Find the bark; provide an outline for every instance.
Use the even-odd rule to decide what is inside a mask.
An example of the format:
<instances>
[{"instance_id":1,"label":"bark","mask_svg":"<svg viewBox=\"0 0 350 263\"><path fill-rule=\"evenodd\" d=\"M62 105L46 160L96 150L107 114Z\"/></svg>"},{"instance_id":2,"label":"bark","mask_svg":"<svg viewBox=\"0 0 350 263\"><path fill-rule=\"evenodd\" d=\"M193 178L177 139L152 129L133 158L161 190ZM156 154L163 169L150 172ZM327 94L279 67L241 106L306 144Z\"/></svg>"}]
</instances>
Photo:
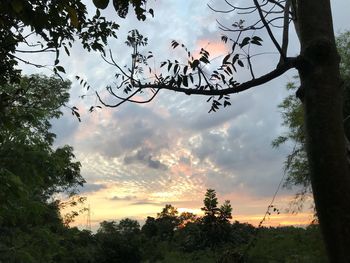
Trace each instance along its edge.
<instances>
[{"instance_id":1,"label":"bark","mask_svg":"<svg viewBox=\"0 0 350 263\"><path fill-rule=\"evenodd\" d=\"M311 176L311 181L317 213L330 262L343 263L350 263L350 174L346 156L345 137L343 126L342 105L342 83L339 71L339 58L336 48L332 23L330 0L297 0L298 34L300 38L302 65L298 68L303 92L303 102L305 110L306 144Z\"/></svg>"}]
</instances>

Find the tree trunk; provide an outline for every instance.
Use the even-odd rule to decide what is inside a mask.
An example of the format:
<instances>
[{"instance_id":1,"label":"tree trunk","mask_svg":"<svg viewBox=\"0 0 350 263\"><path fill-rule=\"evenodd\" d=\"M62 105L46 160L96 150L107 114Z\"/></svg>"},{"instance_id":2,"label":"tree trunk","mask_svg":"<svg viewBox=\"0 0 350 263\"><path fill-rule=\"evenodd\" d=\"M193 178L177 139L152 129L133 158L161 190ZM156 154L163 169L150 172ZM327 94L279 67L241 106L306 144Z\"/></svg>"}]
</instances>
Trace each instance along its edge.
<instances>
[{"instance_id":1,"label":"tree trunk","mask_svg":"<svg viewBox=\"0 0 350 263\"><path fill-rule=\"evenodd\" d=\"M311 175L311 180L316 209L330 262L343 263L350 263L350 175L346 157L345 138L343 126L342 105L342 97L343 93L339 70L339 58L336 48L332 23L330 0L297 0L297 19L301 48L301 57L303 61L299 69L300 76L303 93L303 103L305 110L306 144Z\"/></svg>"}]
</instances>

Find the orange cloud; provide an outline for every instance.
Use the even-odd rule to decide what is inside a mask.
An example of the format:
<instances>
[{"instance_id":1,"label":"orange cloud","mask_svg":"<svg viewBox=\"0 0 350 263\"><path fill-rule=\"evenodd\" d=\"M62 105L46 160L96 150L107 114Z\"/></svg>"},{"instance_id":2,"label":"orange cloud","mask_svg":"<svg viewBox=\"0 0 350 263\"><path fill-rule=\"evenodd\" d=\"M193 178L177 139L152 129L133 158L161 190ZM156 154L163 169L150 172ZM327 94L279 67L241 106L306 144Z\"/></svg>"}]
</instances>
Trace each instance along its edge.
<instances>
[{"instance_id":1,"label":"orange cloud","mask_svg":"<svg viewBox=\"0 0 350 263\"><path fill-rule=\"evenodd\" d=\"M229 49L227 45L226 45L222 42L217 42L219 41L214 42L210 40L206 39L200 39L202 40L198 40L196 44L197 50L199 50L202 48L209 52L210 56L210 59L213 59L219 56L221 56L227 54L229 51Z\"/></svg>"}]
</instances>

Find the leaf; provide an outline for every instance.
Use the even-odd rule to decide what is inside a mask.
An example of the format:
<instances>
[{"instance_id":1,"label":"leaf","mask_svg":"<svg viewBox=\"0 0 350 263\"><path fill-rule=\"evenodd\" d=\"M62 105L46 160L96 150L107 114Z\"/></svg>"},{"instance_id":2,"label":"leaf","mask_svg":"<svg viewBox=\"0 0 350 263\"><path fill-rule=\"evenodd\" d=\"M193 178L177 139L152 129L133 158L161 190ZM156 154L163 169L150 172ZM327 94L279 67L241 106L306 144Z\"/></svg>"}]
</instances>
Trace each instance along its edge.
<instances>
[{"instance_id":1,"label":"leaf","mask_svg":"<svg viewBox=\"0 0 350 263\"><path fill-rule=\"evenodd\" d=\"M180 44L174 40L171 42L171 45L173 48L174 49Z\"/></svg>"},{"instance_id":2,"label":"leaf","mask_svg":"<svg viewBox=\"0 0 350 263\"><path fill-rule=\"evenodd\" d=\"M117 13L119 17L124 18L125 18L128 13L129 3L129 1L127 1L113 0L113 4L114 8ZM137 14L137 17L139 20L143 18L142 15L141 9Z\"/></svg>"},{"instance_id":3,"label":"leaf","mask_svg":"<svg viewBox=\"0 0 350 263\"><path fill-rule=\"evenodd\" d=\"M206 58L208 57L202 56L200 59L200 61L205 62L203 63L208 64L211 62Z\"/></svg>"},{"instance_id":4,"label":"leaf","mask_svg":"<svg viewBox=\"0 0 350 263\"><path fill-rule=\"evenodd\" d=\"M235 64L236 61L238 60L239 56L237 53L233 58L232 61L232 65Z\"/></svg>"},{"instance_id":5,"label":"leaf","mask_svg":"<svg viewBox=\"0 0 350 263\"><path fill-rule=\"evenodd\" d=\"M225 100L224 103L224 107L230 106L231 104L229 101Z\"/></svg>"},{"instance_id":6,"label":"leaf","mask_svg":"<svg viewBox=\"0 0 350 263\"><path fill-rule=\"evenodd\" d=\"M240 46L242 48L248 44L249 44L250 38L251 37L245 37L241 43Z\"/></svg>"},{"instance_id":7,"label":"leaf","mask_svg":"<svg viewBox=\"0 0 350 263\"><path fill-rule=\"evenodd\" d=\"M221 38L221 40L225 43L227 43L228 37L225 35L224 34Z\"/></svg>"},{"instance_id":8,"label":"leaf","mask_svg":"<svg viewBox=\"0 0 350 263\"><path fill-rule=\"evenodd\" d=\"M256 41L263 42L263 41L260 37L256 36L252 37L252 39Z\"/></svg>"},{"instance_id":9,"label":"leaf","mask_svg":"<svg viewBox=\"0 0 350 263\"><path fill-rule=\"evenodd\" d=\"M187 76L183 76L183 77L182 81L184 86L187 87L188 87L188 80Z\"/></svg>"},{"instance_id":10,"label":"leaf","mask_svg":"<svg viewBox=\"0 0 350 263\"><path fill-rule=\"evenodd\" d=\"M74 27L78 28L79 26L79 22L76 10L73 8L69 6L66 6L69 17L71 21L71 23Z\"/></svg>"},{"instance_id":11,"label":"leaf","mask_svg":"<svg viewBox=\"0 0 350 263\"><path fill-rule=\"evenodd\" d=\"M194 82L193 75L191 74L189 74L189 78L190 78L192 84Z\"/></svg>"},{"instance_id":12,"label":"leaf","mask_svg":"<svg viewBox=\"0 0 350 263\"><path fill-rule=\"evenodd\" d=\"M67 47L65 46L64 45L64 49L67 55L70 56L70 53Z\"/></svg>"},{"instance_id":13,"label":"leaf","mask_svg":"<svg viewBox=\"0 0 350 263\"><path fill-rule=\"evenodd\" d=\"M174 69L174 74L177 74L179 67L179 65L177 64L175 64Z\"/></svg>"},{"instance_id":14,"label":"leaf","mask_svg":"<svg viewBox=\"0 0 350 263\"><path fill-rule=\"evenodd\" d=\"M227 64L228 59L230 58L231 54L229 54L225 56L223 60L222 64Z\"/></svg>"},{"instance_id":15,"label":"leaf","mask_svg":"<svg viewBox=\"0 0 350 263\"><path fill-rule=\"evenodd\" d=\"M244 67L244 65L242 61L240 60L237 61L239 66Z\"/></svg>"},{"instance_id":16,"label":"leaf","mask_svg":"<svg viewBox=\"0 0 350 263\"><path fill-rule=\"evenodd\" d=\"M183 68L183 72L185 76L187 74L188 66L186 66Z\"/></svg>"},{"instance_id":17,"label":"leaf","mask_svg":"<svg viewBox=\"0 0 350 263\"><path fill-rule=\"evenodd\" d=\"M226 67L225 72L227 75L232 75L233 72L232 71L230 67Z\"/></svg>"},{"instance_id":18,"label":"leaf","mask_svg":"<svg viewBox=\"0 0 350 263\"><path fill-rule=\"evenodd\" d=\"M100 9L104 9L107 8L108 4L109 4L109 0L93 0L93 2L95 6L96 7Z\"/></svg>"},{"instance_id":19,"label":"leaf","mask_svg":"<svg viewBox=\"0 0 350 263\"><path fill-rule=\"evenodd\" d=\"M149 9L149 11L148 11L152 16L153 18L154 16L154 10L153 9Z\"/></svg>"},{"instance_id":20,"label":"leaf","mask_svg":"<svg viewBox=\"0 0 350 263\"><path fill-rule=\"evenodd\" d=\"M101 14L99 9L96 10L96 15L94 15L98 18L99 18Z\"/></svg>"},{"instance_id":21,"label":"leaf","mask_svg":"<svg viewBox=\"0 0 350 263\"><path fill-rule=\"evenodd\" d=\"M252 39L251 43L257 45L262 46L262 45L259 41L253 40Z\"/></svg>"},{"instance_id":22,"label":"leaf","mask_svg":"<svg viewBox=\"0 0 350 263\"><path fill-rule=\"evenodd\" d=\"M61 66L56 66L56 69L61 72L66 73L64 68Z\"/></svg>"},{"instance_id":23,"label":"leaf","mask_svg":"<svg viewBox=\"0 0 350 263\"><path fill-rule=\"evenodd\" d=\"M191 64L191 68L193 69L197 68L200 62L198 61L200 60L195 59L197 60L194 60Z\"/></svg>"}]
</instances>

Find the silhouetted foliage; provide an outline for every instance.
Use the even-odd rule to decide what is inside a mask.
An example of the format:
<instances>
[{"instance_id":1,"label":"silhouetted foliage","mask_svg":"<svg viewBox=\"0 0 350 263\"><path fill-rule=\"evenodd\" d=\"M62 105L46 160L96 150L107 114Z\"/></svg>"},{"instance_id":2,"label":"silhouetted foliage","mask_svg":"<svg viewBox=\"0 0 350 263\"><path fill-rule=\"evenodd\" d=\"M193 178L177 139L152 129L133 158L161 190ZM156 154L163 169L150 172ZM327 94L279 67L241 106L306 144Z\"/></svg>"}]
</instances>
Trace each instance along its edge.
<instances>
[{"instance_id":1,"label":"silhouetted foliage","mask_svg":"<svg viewBox=\"0 0 350 263\"><path fill-rule=\"evenodd\" d=\"M40 68L50 68L53 72L58 74L67 72L60 64L60 53L64 52L69 56L74 41L79 40L86 51L98 51L103 53L109 37L116 37L116 31L120 26L114 22L109 21L102 15L99 9L95 9L95 15L88 14L86 3L80 0L55 1L51 0L46 1L34 0L15 1L5 0L0 2L0 19L1 23L0 34L0 85L9 82L19 82L21 70L17 66L19 62L25 63ZM136 15L139 20L146 20L146 13L154 14L153 9L145 10L145 0L113 0L114 7L119 17L125 18L128 12L129 4L132 4ZM52 65L43 65L34 60L29 61L21 56L24 54L41 54L44 53L55 53L55 58ZM96 7L103 9L107 7L109 0L92 0Z\"/></svg>"},{"instance_id":2,"label":"silhouetted foliage","mask_svg":"<svg viewBox=\"0 0 350 263\"><path fill-rule=\"evenodd\" d=\"M61 116L61 108L68 100L68 90L71 82L58 80L57 78L34 75L27 77L23 77L19 84L9 83L1 85L2 104L0 130L0 252L0 262L53 262L55 257L60 257L63 248L60 242L61 236L67 232L59 212L61 205L60 201L54 199L54 194L65 193L70 196L75 194L78 186L82 186L85 181L80 174L80 163L75 161L72 147L66 146L56 149L52 148L55 135L50 130L49 119ZM78 198L78 202L84 199Z\"/></svg>"},{"instance_id":3,"label":"silhouetted foliage","mask_svg":"<svg viewBox=\"0 0 350 263\"><path fill-rule=\"evenodd\" d=\"M294 199L291 203L291 207L293 211L298 211L302 209L305 199L312 193L310 177L310 170L307 158L306 149L306 142L304 122L304 112L301 101L294 95L288 95L278 107L281 111L283 122L283 126L287 127L288 131L275 139L272 143L273 147L278 147L287 142L292 144L292 151L287 157L285 163L285 170L287 175L285 183L285 187L291 187L295 186L299 189ZM340 67L340 71L343 81L344 81L342 85L344 93L343 102L343 122L347 141L350 137L350 103L349 105L350 96L350 32L345 32L336 37L338 51L341 59ZM294 82L288 83L286 88L291 91L297 91L299 83L298 78Z\"/></svg>"}]
</instances>

